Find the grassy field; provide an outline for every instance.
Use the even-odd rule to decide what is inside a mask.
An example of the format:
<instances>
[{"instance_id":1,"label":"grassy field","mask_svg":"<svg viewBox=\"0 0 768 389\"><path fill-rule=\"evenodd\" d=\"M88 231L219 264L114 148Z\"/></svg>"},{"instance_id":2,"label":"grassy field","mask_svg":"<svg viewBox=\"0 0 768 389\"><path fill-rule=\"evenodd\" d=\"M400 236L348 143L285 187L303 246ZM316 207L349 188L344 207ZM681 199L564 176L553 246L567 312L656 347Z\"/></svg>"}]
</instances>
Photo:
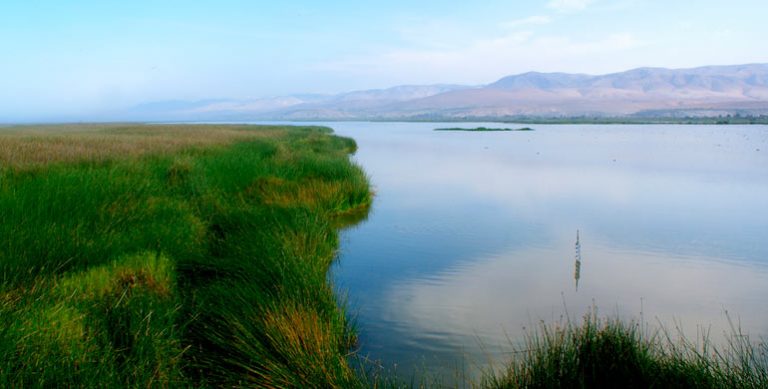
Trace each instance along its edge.
<instances>
[{"instance_id":1,"label":"grassy field","mask_svg":"<svg viewBox=\"0 0 768 389\"><path fill-rule=\"evenodd\" d=\"M356 338L325 276L338 244L337 228L365 214L372 199L366 175L347 158L357 147L352 139L331 136L328 128L312 127L80 125L43 127L13 127L0 130L0 354L0 387L88 386L111 387L184 386L353 387L364 385L346 358Z\"/></svg>"}]
</instances>

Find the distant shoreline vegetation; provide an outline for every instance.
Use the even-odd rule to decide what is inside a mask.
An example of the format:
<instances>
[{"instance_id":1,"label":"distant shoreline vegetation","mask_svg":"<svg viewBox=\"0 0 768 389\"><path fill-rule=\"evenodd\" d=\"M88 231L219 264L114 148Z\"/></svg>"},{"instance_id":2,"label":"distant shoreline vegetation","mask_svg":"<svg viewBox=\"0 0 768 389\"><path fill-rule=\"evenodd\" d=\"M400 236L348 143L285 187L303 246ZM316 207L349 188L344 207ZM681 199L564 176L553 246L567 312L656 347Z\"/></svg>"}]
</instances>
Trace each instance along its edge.
<instances>
[{"instance_id":1,"label":"distant shoreline vegetation","mask_svg":"<svg viewBox=\"0 0 768 389\"><path fill-rule=\"evenodd\" d=\"M288 123L314 123L318 121L347 122L386 122L441 123L489 123L512 124L549 124L620 125L624 124L629 125L768 125L768 115L738 115L710 116L683 116L679 117L665 116L553 116L547 117L541 116L444 116L437 114L425 114L421 115L398 117L369 117L365 116L344 118L326 118L322 117L301 119L259 118L259 120L267 120L284 121ZM173 120L168 123L175 123Z\"/></svg>"},{"instance_id":2,"label":"distant shoreline vegetation","mask_svg":"<svg viewBox=\"0 0 768 389\"><path fill-rule=\"evenodd\" d=\"M762 124L768 124L768 116L764 115L756 116L726 115L728 116L710 116L674 117L652 116L644 117L640 116L620 117L589 117L585 116L569 117L515 117L507 119L501 119L502 122L509 123L536 124L651 124L710 125L739 125Z\"/></svg>"},{"instance_id":3,"label":"distant shoreline vegetation","mask_svg":"<svg viewBox=\"0 0 768 389\"><path fill-rule=\"evenodd\" d=\"M451 128L437 128L433 131L453 131L476 132L500 132L523 131L533 131L535 130L529 127L517 128L514 129L510 128L490 128L486 127L466 128L455 127Z\"/></svg>"},{"instance_id":4,"label":"distant shoreline vegetation","mask_svg":"<svg viewBox=\"0 0 768 389\"><path fill-rule=\"evenodd\" d=\"M686 125L735 125L768 124L768 115L740 115L711 116L687 116L681 117L661 116L561 116L544 117L537 116L527 116L481 117L451 118L410 118L404 121L447 122L490 122L516 124L615 124L642 125L675 124Z\"/></svg>"}]
</instances>

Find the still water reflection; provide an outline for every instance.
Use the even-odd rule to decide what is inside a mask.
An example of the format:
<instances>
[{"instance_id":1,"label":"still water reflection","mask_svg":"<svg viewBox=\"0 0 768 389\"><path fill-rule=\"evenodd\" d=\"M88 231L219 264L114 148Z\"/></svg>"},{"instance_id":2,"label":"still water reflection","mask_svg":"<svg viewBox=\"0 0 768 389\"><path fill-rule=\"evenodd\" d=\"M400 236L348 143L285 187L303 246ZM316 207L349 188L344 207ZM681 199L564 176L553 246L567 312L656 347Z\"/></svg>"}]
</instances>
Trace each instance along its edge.
<instances>
[{"instance_id":1,"label":"still water reflection","mask_svg":"<svg viewBox=\"0 0 768 389\"><path fill-rule=\"evenodd\" d=\"M578 291L579 282L581 271L581 248L579 238L579 233L577 229L577 234L575 246L575 263L574 267L575 291Z\"/></svg>"},{"instance_id":2,"label":"still water reflection","mask_svg":"<svg viewBox=\"0 0 768 389\"><path fill-rule=\"evenodd\" d=\"M750 335L768 336L768 174L768 126L534 126L535 132L432 132L443 123L331 123L338 133L356 138L360 149L355 158L369 174L378 195L368 221L344 232L340 257L333 272L334 282L344 292L357 316L362 353L409 374L414 367L435 372L505 360L511 342L520 339L527 329L541 320L554 321L564 316L579 317L594 305L601 313L643 318L653 324L680 327L693 337L704 328L721 335L728 327L725 311Z\"/></svg>"}]
</instances>

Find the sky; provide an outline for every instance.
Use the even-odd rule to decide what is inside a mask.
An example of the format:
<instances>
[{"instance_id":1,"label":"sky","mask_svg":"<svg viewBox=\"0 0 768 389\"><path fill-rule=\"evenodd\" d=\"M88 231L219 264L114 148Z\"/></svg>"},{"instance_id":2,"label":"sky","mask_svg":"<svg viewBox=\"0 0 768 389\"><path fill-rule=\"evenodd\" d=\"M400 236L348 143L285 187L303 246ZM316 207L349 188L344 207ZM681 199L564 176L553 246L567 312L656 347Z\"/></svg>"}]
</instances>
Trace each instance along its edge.
<instances>
[{"instance_id":1,"label":"sky","mask_svg":"<svg viewBox=\"0 0 768 389\"><path fill-rule=\"evenodd\" d=\"M50 0L1 0L0 5L0 122L61 116L84 117L149 102L175 100L242 99L309 93L335 93L408 84L487 84L507 75L530 71L602 74L646 66L679 68L712 65L768 62L768 0L696 0L623 0L461 1L445 0L301 1L219 0L215 1L139 0L128 1Z\"/></svg>"}]
</instances>

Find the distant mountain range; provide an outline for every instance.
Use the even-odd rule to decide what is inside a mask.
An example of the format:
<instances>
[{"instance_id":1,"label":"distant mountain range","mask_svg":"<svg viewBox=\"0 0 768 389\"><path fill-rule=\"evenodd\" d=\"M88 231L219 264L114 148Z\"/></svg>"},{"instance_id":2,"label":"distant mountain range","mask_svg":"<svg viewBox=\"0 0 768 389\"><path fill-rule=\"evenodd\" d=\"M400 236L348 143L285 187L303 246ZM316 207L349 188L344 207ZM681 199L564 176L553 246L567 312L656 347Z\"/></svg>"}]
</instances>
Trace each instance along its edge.
<instances>
[{"instance_id":1,"label":"distant mountain range","mask_svg":"<svg viewBox=\"0 0 768 389\"><path fill-rule=\"evenodd\" d=\"M249 100L211 100L192 102L159 102L141 105L121 114L121 119L137 120L408 120L497 119L520 117L707 117L723 115L768 115L768 63L725 66L711 66L685 69L643 68L603 75L532 72L505 77L490 84L478 86L456 85L416 85L398 86L386 89L357 91L335 95L297 95Z\"/></svg>"}]
</instances>

